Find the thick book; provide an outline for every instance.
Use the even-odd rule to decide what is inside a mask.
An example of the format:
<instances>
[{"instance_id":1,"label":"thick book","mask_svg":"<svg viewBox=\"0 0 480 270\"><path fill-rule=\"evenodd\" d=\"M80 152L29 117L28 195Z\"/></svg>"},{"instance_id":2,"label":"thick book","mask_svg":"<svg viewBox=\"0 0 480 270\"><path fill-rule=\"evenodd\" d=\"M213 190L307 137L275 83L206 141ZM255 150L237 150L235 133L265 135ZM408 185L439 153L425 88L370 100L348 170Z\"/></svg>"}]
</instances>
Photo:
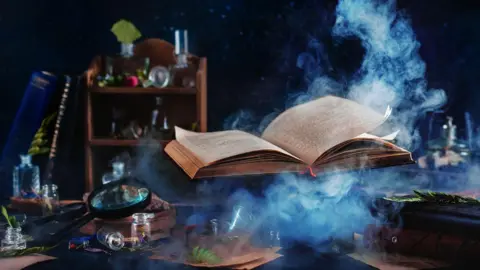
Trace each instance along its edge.
<instances>
[{"instance_id":1,"label":"thick book","mask_svg":"<svg viewBox=\"0 0 480 270\"><path fill-rule=\"evenodd\" d=\"M309 170L312 174L342 170L351 170L363 168L373 168L409 164L414 163L410 152L397 146L383 138L368 134L382 124L390 114L391 110L384 115L380 114L369 108L350 100L332 96L327 96L290 108L281 114L269 124L260 137L238 130L198 133L175 127L176 139L167 144L165 151L185 172L191 179L208 177L242 175L267 174L286 172L305 172Z\"/></svg>"}]
</instances>

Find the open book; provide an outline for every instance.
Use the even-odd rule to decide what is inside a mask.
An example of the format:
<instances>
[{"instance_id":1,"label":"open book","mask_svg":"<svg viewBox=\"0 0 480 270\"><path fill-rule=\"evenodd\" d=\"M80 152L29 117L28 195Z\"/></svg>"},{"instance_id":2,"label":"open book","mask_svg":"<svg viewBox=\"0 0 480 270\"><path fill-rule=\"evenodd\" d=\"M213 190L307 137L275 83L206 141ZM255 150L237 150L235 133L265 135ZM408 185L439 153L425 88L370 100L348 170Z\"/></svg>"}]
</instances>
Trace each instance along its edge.
<instances>
[{"instance_id":1,"label":"open book","mask_svg":"<svg viewBox=\"0 0 480 270\"><path fill-rule=\"evenodd\" d=\"M382 138L365 133L375 129L385 121L391 111L384 115L378 113L369 108L346 99L332 96L326 96L288 109L271 122L260 137L238 130L198 133L175 127L176 139L167 144L165 151L192 179L197 178L220 176L278 173L285 172L304 172L310 168L314 173L400 165L414 163L410 152L395 145Z\"/></svg>"}]
</instances>

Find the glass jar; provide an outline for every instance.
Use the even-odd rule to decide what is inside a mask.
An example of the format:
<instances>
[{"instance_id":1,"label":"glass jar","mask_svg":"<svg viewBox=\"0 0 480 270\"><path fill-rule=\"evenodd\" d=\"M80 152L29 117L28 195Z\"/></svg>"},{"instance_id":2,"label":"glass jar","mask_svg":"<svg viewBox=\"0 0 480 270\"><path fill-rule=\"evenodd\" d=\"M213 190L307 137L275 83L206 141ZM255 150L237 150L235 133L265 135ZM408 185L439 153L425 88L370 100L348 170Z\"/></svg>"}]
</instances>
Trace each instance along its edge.
<instances>
[{"instance_id":1,"label":"glass jar","mask_svg":"<svg viewBox=\"0 0 480 270\"><path fill-rule=\"evenodd\" d=\"M117 161L112 163L112 168L113 168L112 172L105 173L102 178L102 182L103 184L107 184L111 182L116 181L122 178L125 174L125 166L124 162Z\"/></svg>"},{"instance_id":2,"label":"glass jar","mask_svg":"<svg viewBox=\"0 0 480 270\"><path fill-rule=\"evenodd\" d=\"M9 226L6 231L4 238L1 242L1 247L3 251L8 250L21 250L26 249L26 240L23 236L21 232L21 227L16 228L12 227Z\"/></svg>"},{"instance_id":3,"label":"glass jar","mask_svg":"<svg viewBox=\"0 0 480 270\"><path fill-rule=\"evenodd\" d=\"M115 251L121 250L124 247L125 243L124 236L119 232L107 227L103 227L97 231L96 236L98 242L112 250Z\"/></svg>"},{"instance_id":4,"label":"glass jar","mask_svg":"<svg viewBox=\"0 0 480 270\"><path fill-rule=\"evenodd\" d=\"M32 155L20 155L21 163L14 168L13 173L13 195L16 197L29 198L33 198L37 197L40 191L40 184L39 167L32 164Z\"/></svg>"},{"instance_id":5,"label":"glass jar","mask_svg":"<svg viewBox=\"0 0 480 270\"><path fill-rule=\"evenodd\" d=\"M106 56L106 62L104 80L107 86L116 86L135 87L140 86L139 77L144 77L148 74L150 63L149 57L141 57L134 55L134 44L121 44L121 51L119 55L111 56Z\"/></svg>"},{"instance_id":6,"label":"glass jar","mask_svg":"<svg viewBox=\"0 0 480 270\"><path fill-rule=\"evenodd\" d=\"M151 229L150 220L155 216L151 213L136 213L132 215L133 221L131 227L132 246L135 248L140 248L148 246L151 239Z\"/></svg>"},{"instance_id":7,"label":"glass jar","mask_svg":"<svg viewBox=\"0 0 480 270\"><path fill-rule=\"evenodd\" d=\"M46 184L42 186L41 194L42 202L42 212L43 216L46 216L51 215L56 213L59 207L59 202L58 187L54 184Z\"/></svg>"}]
</instances>

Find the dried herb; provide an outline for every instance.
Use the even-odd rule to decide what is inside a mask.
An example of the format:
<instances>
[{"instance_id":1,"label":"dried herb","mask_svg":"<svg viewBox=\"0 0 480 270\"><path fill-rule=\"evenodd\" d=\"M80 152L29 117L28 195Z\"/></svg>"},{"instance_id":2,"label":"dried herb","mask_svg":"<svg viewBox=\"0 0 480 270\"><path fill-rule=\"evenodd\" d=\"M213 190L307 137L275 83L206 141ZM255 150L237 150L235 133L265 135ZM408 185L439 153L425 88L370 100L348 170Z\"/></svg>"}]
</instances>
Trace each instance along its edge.
<instances>
[{"instance_id":1,"label":"dried herb","mask_svg":"<svg viewBox=\"0 0 480 270\"><path fill-rule=\"evenodd\" d=\"M32 141L29 149L28 152L29 155L35 155L48 153L51 149L47 146L48 140L46 139L48 126L49 126L51 122L55 119L57 113L55 112L48 116L43 120Z\"/></svg>"},{"instance_id":2,"label":"dried herb","mask_svg":"<svg viewBox=\"0 0 480 270\"><path fill-rule=\"evenodd\" d=\"M389 197L384 199L397 202L428 202L442 204L476 204L480 205L480 201L476 199L468 197L440 192L426 191L413 190L413 195L404 196L400 197Z\"/></svg>"},{"instance_id":3,"label":"dried herb","mask_svg":"<svg viewBox=\"0 0 480 270\"><path fill-rule=\"evenodd\" d=\"M52 249L57 246L53 246L51 247L32 247L21 250L11 250L1 251L0 253L0 257L2 258L9 257L13 257L24 256L39 253L48 251Z\"/></svg>"},{"instance_id":4,"label":"dried herb","mask_svg":"<svg viewBox=\"0 0 480 270\"><path fill-rule=\"evenodd\" d=\"M122 43L123 44L132 44L133 42L141 37L141 34L139 30L129 21L122 19L117 22L112 26L111 30L117 38L118 42Z\"/></svg>"},{"instance_id":5,"label":"dried herb","mask_svg":"<svg viewBox=\"0 0 480 270\"><path fill-rule=\"evenodd\" d=\"M222 261L221 260L213 251L207 249L201 248L197 246L197 247L193 248L193 249L189 257L188 256L188 261L192 263L200 264L204 263L205 264L217 264Z\"/></svg>"},{"instance_id":6,"label":"dried herb","mask_svg":"<svg viewBox=\"0 0 480 270\"><path fill-rule=\"evenodd\" d=\"M9 216L7 210L3 205L1 208L1 210L2 214L8 223L10 227L14 228L18 228L19 226L19 224L16 219L15 216Z\"/></svg>"}]
</instances>

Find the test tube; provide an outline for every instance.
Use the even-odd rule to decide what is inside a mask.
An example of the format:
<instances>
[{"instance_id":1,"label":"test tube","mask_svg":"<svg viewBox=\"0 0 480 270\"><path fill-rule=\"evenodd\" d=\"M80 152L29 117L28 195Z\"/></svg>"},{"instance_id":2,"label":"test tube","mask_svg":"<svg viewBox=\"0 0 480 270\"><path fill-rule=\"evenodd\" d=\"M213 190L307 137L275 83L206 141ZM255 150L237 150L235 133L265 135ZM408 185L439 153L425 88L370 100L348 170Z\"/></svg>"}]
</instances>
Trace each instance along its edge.
<instances>
[{"instance_id":1,"label":"test tube","mask_svg":"<svg viewBox=\"0 0 480 270\"><path fill-rule=\"evenodd\" d=\"M176 30L175 33L175 53L177 60L177 64L176 62L175 68L186 68L188 65L187 57L189 52L188 49L188 31L186 30Z\"/></svg>"}]
</instances>

